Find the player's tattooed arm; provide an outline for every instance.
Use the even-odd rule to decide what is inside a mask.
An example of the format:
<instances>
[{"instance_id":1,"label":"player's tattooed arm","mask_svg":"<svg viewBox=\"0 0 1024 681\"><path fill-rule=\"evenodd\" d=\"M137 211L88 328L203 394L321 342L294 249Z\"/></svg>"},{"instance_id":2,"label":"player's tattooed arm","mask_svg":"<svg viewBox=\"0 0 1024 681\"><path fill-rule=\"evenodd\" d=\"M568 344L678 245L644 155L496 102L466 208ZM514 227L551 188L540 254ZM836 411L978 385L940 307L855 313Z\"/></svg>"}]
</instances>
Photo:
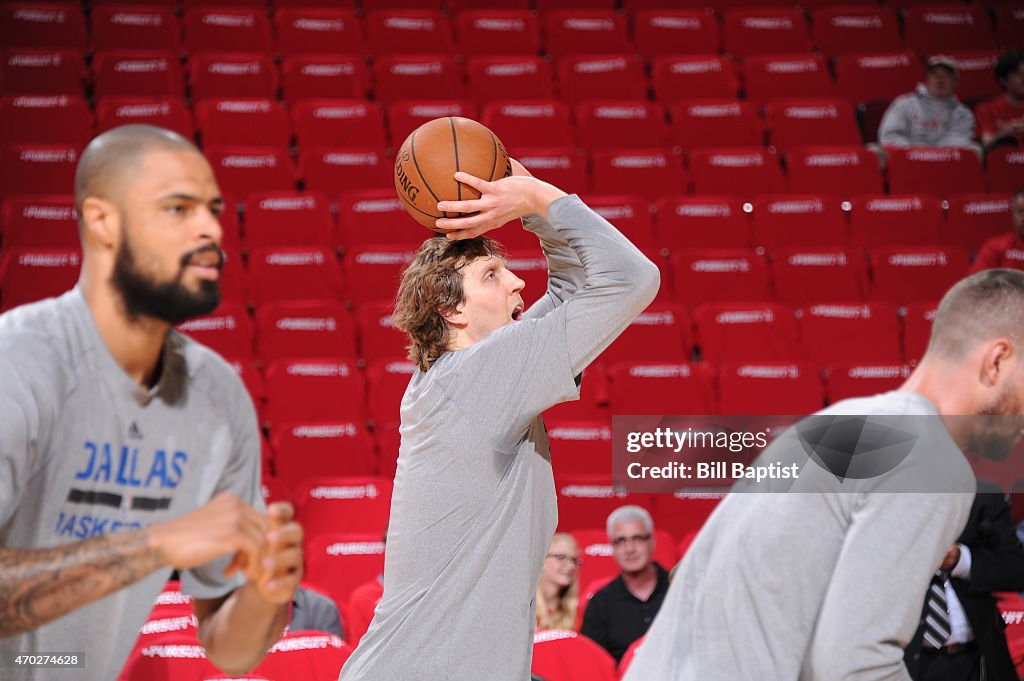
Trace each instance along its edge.
<instances>
[{"instance_id":1,"label":"player's tattooed arm","mask_svg":"<svg viewBox=\"0 0 1024 681\"><path fill-rule=\"evenodd\" d=\"M166 564L161 550L151 544L147 529L92 538L80 542L44 549L18 549L0 548L0 639L32 630L133 583Z\"/></svg>"}]
</instances>

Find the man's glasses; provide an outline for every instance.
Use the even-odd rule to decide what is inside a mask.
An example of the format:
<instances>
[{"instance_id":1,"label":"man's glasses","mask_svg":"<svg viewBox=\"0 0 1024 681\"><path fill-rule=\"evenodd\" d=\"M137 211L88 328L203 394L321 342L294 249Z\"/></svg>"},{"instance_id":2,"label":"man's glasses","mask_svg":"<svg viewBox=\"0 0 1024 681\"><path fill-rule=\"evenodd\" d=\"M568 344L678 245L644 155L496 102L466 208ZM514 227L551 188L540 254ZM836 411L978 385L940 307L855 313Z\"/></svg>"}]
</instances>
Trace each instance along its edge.
<instances>
[{"instance_id":1,"label":"man's glasses","mask_svg":"<svg viewBox=\"0 0 1024 681\"><path fill-rule=\"evenodd\" d=\"M611 540L612 545L619 548L629 545L636 545L651 540L651 535L649 532L648 534L618 537Z\"/></svg>"},{"instance_id":2,"label":"man's glasses","mask_svg":"<svg viewBox=\"0 0 1024 681\"><path fill-rule=\"evenodd\" d=\"M579 568L583 564L583 560L579 558L565 554L554 554L550 553L545 556L554 559L563 564L570 563Z\"/></svg>"}]
</instances>

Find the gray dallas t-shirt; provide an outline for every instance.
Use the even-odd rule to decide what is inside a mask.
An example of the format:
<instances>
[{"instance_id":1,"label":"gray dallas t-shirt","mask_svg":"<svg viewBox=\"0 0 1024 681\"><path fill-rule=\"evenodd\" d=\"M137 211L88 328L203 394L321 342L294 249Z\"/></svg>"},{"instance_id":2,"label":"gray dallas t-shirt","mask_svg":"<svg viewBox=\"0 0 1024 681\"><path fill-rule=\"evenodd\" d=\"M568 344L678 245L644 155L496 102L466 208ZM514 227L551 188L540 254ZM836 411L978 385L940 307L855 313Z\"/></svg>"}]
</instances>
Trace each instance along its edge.
<instances>
[{"instance_id":1,"label":"gray dallas t-shirt","mask_svg":"<svg viewBox=\"0 0 1024 681\"><path fill-rule=\"evenodd\" d=\"M218 493L227 490L262 508L258 490L260 451L256 419L251 400L233 369L209 350L172 330L166 341L160 382L149 391L140 388L118 365L103 342L79 288L57 298L14 309L0 317L0 546L11 549L43 548L74 544L90 537L139 528L179 517L201 506ZM171 569L156 570L141 581L30 632L0 640L0 651L27 653L84 652L85 669L0 670L4 681L39 680L112 681L119 673ZM228 558L182 573L182 590L196 598L222 597L239 584L240 579L223 577Z\"/></svg>"},{"instance_id":2,"label":"gray dallas t-shirt","mask_svg":"<svg viewBox=\"0 0 1024 681\"><path fill-rule=\"evenodd\" d=\"M525 227L538 235L548 260L549 286L546 295L526 312L524 320L507 325L472 347L443 355L428 371L413 375L401 405L401 444L392 502L384 575L384 593L368 632L340 675L344 681L527 681L531 662L535 587L557 516L548 438L539 414L550 406L579 396L576 376L651 302L658 288L658 269L608 223L573 196L551 203L547 220L526 220Z\"/></svg>"}]
</instances>

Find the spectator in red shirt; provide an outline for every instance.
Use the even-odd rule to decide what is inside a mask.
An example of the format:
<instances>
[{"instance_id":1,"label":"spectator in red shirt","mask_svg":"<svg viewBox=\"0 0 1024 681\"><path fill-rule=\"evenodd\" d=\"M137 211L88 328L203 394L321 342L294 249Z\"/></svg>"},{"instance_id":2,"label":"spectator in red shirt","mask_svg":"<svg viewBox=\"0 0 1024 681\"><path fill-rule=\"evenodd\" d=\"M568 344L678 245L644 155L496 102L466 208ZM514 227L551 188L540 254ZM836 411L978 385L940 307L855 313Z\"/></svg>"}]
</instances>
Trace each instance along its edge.
<instances>
[{"instance_id":1,"label":"spectator in red shirt","mask_svg":"<svg viewBox=\"0 0 1024 681\"><path fill-rule=\"evenodd\" d=\"M991 238L983 244L970 268L969 273L994 268L1010 268L1024 270L1024 187L1013 196L1011 204L1011 213L1015 231Z\"/></svg>"},{"instance_id":2,"label":"spectator in red shirt","mask_svg":"<svg viewBox=\"0 0 1024 681\"><path fill-rule=\"evenodd\" d=\"M995 68L996 78L1004 89L1004 95L979 105L976 112L981 140L986 151L994 147L1007 144L1020 146L1024 144L1024 52L1013 51L1006 53L999 59Z\"/></svg>"}]
</instances>

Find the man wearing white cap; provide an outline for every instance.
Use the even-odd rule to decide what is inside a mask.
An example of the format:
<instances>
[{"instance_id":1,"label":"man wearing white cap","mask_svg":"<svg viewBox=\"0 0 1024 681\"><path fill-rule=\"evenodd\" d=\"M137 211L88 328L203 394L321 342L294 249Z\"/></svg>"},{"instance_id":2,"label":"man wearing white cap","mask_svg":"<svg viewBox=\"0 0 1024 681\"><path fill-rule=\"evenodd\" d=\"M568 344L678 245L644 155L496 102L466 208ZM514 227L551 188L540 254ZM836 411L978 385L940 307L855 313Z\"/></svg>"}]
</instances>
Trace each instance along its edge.
<instances>
[{"instance_id":1,"label":"man wearing white cap","mask_svg":"<svg viewBox=\"0 0 1024 681\"><path fill-rule=\"evenodd\" d=\"M947 55L934 55L928 59L925 82L918 85L915 91L896 98L885 112L879 129L878 142L885 147L929 146L941 147L976 147L974 141L975 119L970 109L959 101L955 93L958 82L958 69L956 59Z\"/></svg>"}]
</instances>

